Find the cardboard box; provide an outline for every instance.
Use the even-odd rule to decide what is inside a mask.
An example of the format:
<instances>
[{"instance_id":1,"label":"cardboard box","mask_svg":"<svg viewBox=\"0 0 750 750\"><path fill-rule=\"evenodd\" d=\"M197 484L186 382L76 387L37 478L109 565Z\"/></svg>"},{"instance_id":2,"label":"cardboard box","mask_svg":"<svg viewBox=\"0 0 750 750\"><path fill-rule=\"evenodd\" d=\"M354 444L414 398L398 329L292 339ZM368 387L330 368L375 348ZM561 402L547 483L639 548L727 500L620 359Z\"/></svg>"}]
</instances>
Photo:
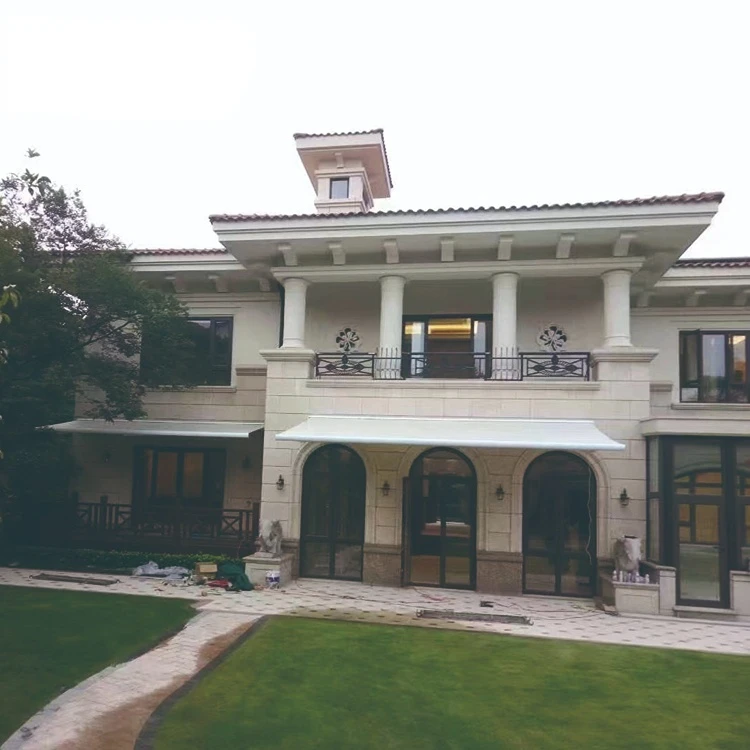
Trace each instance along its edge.
<instances>
[{"instance_id":1,"label":"cardboard box","mask_svg":"<svg viewBox=\"0 0 750 750\"><path fill-rule=\"evenodd\" d=\"M209 562L198 562L195 566L194 573L198 576L202 576L209 579L215 579L217 572L217 564Z\"/></svg>"}]
</instances>

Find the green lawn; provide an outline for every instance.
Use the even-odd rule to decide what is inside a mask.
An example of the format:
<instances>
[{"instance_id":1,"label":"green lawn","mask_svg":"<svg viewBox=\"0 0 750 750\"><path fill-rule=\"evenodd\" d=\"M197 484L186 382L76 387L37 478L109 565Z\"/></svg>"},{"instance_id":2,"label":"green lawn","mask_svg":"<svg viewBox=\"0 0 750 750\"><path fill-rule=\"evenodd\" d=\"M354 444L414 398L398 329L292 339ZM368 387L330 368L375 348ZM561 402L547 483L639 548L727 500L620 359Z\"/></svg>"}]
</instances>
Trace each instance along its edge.
<instances>
[{"instance_id":1,"label":"green lawn","mask_svg":"<svg viewBox=\"0 0 750 750\"><path fill-rule=\"evenodd\" d=\"M628 647L610 646L427 629L286 618L271 620L169 710L156 738L156 750L236 748L358 748L460 749L505 748L594 748L598 750L670 748L750 748L750 658Z\"/></svg>"},{"instance_id":2,"label":"green lawn","mask_svg":"<svg viewBox=\"0 0 750 750\"><path fill-rule=\"evenodd\" d=\"M60 591L14 587L0 587L0 744L33 714L61 692L109 665L124 661L155 644L165 633L178 628L195 614L189 602L181 600L159 600L154 598L95 593Z\"/></svg>"}]
</instances>

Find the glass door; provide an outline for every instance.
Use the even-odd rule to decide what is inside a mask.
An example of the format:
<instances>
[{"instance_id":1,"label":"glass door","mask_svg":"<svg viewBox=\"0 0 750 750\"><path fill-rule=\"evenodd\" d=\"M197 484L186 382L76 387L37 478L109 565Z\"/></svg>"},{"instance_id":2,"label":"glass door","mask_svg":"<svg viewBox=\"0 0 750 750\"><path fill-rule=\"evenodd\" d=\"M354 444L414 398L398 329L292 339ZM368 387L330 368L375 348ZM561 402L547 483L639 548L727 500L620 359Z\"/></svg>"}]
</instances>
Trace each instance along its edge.
<instances>
[{"instance_id":1,"label":"glass door","mask_svg":"<svg viewBox=\"0 0 750 750\"><path fill-rule=\"evenodd\" d=\"M679 604L720 607L728 605L728 575L726 529L726 496L722 468L722 447L718 441L675 441L672 458L673 488L676 520L675 529L676 536L677 598Z\"/></svg>"},{"instance_id":2,"label":"glass door","mask_svg":"<svg viewBox=\"0 0 750 750\"><path fill-rule=\"evenodd\" d=\"M461 463L466 460L448 451L433 451L430 458L415 462L420 472L432 469L451 469L451 465L466 476L443 474L428 474L412 472L408 485L404 518L405 578L406 582L416 585L474 589L475 585L476 549L476 483L469 466Z\"/></svg>"},{"instance_id":3,"label":"glass door","mask_svg":"<svg viewBox=\"0 0 750 750\"><path fill-rule=\"evenodd\" d=\"M364 533L366 474L362 459L348 447L337 445L328 445L317 450L306 461L303 473L302 526L300 545L300 575L310 577L361 580Z\"/></svg>"},{"instance_id":4,"label":"glass door","mask_svg":"<svg viewBox=\"0 0 750 750\"><path fill-rule=\"evenodd\" d=\"M451 315L438 317L423 316L404 320L402 347L403 355L402 376L407 377L446 378L485 378L491 356L488 350L491 339L491 322L487 316L468 316Z\"/></svg>"},{"instance_id":5,"label":"glass door","mask_svg":"<svg viewBox=\"0 0 750 750\"><path fill-rule=\"evenodd\" d=\"M527 470L524 488L523 533L524 563L524 592L529 593L591 597L595 592L595 531L596 519L595 484L589 467L580 459L570 454L550 453L539 457Z\"/></svg>"}]
</instances>

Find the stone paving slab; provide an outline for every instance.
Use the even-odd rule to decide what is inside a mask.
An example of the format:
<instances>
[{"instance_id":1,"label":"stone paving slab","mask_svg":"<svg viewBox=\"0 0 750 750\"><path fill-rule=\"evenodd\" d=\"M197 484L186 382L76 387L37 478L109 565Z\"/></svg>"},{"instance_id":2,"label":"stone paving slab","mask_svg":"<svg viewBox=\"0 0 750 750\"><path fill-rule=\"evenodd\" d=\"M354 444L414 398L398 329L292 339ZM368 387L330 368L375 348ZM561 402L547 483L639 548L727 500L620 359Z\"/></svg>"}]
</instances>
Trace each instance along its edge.
<instances>
[{"instance_id":1,"label":"stone paving slab","mask_svg":"<svg viewBox=\"0 0 750 750\"><path fill-rule=\"evenodd\" d=\"M113 748L111 741L91 741L103 721L129 706L148 705L148 697L168 695L202 667L201 651L218 637L246 628L263 615L287 615L440 628L612 644L667 648L750 656L750 628L739 624L651 617L616 617L597 610L592 601L526 596L522 597L485 595L473 592L418 588L391 588L348 582L297 580L282 589L232 593L191 586L167 584L162 581L113 575L114 584L105 586L33 579L36 570L0 568L0 584L62 590L79 590L193 600L199 613L180 633L148 653L128 663L101 672L53 701L4 744L1 750L90 750L97 747ZM422 619L417 616L420 609L519 615L529 617L533 625Z\"/></svg>"},{"instance_id":2,"label":"stone paving slab","mask_svg":"<svg viewBox=\"0 0 750 750\"><path fill-rule=\"evenodd\" d=\"M387 616L398 615L413 619L419 609L442 609L466 612L523 615L533 620L533 625L490 623L464 623L469 630L594 642L682 649L735 654L750 654L750 627L746 624L692 620L664 617L615 617L596 609L591 600L527 596L494 596L465 591L411 587L395 588L340 581L299 579L279 590L258 590L251 592L212 591L204 596L207 588L166 584L162 581L125 576L111 577L119 582L109 586L93 586L62 582L40 581L31 577L40 571L0 568L0 585L18 585L69 590L92 590L124 594L193 599L201 612L227 612L252 618L277 614L330 616L340 620L347 612ZM480 602L490 602L492 607L482 607Z\"/></svg>"}]
</instances>

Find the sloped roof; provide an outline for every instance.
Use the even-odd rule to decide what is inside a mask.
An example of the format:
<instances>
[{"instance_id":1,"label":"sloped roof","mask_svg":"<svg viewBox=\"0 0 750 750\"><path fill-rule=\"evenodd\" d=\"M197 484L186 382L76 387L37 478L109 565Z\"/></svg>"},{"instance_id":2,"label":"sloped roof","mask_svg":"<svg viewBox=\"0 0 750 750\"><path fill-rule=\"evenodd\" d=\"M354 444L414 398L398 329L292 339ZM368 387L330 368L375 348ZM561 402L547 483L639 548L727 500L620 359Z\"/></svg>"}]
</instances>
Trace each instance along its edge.
<instances>
[{"instance_id":1,"label":"sloped roof","mask_svg":"<svg viewBox=\"0 0 750 750\"><path fill-rule=\"evenodd\" d=\"M125 251L133 255L199 255L222 254L229 254L225 248L203 248L199 249L193 248L136 248Z\"/></svg>"},{"instance_id":2,"label":"sloped roof","mask_svg":"<svg viewBox=\"0 0 750 750\"><path fill-rule=\"evenodd\" d=\"M705 258L685 259L679 260L672 266L676 268L704 268L708 269L715 268L750 268L750 257L735 257L733 258Z\"/></svg>"},{"instance_id":3,"label":"sloped roof","mask_svg":"<svg viewBox=\"0 0 750 750\"><path fill-rule=\"evenodd\" d=\"M275 214L214 214L209 217L212 222L279 221L299 219L319 219L344 218L378 216L405 216L430 215L462 212L467 213L526 211L632 207L656 205L685 204L712 202L721 202L724 197L724 192L710 192L706 193L657 196L646 198L623 199L588 202L553 204L539 204L514 206L416 209L411 209L347 213Z\"/></svg>"},{"instance_id":4,"label":"sloped roof","mask_svg":"<svg viewBox=\"0 0 750 750\"><path fill-rule=\"evenodd\" d=\"M310 137L329 137L344 136L357 135L380 134L384 132L382 128L374 128L376 129L343 132L315 133L296 133L292 136L296 139Z\"/></svg>"}]
</instances>

